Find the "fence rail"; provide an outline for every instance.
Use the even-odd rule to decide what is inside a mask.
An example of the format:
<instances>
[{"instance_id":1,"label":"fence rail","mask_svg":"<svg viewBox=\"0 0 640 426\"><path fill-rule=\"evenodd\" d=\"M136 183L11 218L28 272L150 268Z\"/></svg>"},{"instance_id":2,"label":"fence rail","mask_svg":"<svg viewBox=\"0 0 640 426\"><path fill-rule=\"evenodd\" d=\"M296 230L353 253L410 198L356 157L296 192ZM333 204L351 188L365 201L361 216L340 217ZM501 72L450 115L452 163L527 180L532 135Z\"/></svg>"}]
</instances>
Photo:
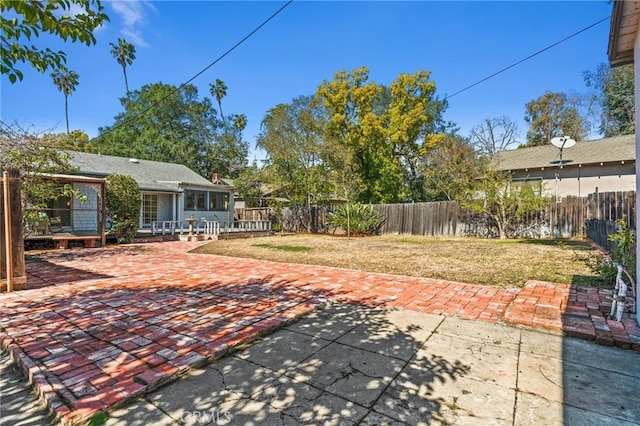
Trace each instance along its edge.
<instances>
[{"instance_id":1,"label":"fence rail","mask_svg":"<svg viewBox=\"0 0 640 426\"><path fill-rule=\"evenodd\" d=\"M630 229L636 230L635 211L636 194L633 190L627 192L611 192L590 194L585 197L567 196L549 205L542 211L529 215L514 226L511 231L513 236L534 238L545 237L567 238L586 237L605 248L609 248L608 235L615 231L615 220L624 218ZM458 202L432 202L424 203L372 205L373 208L387 219L380 230L384 234L404 234L434 236L495 236L496 230L482 215L475 214L462 208ZM324 233L333 232L328 223L328 213L334 210L333 206L313 206L310 210L299 206L284 209L282 226L286 230L300 232L310 231Z\"/></svg>"}]
</instances>

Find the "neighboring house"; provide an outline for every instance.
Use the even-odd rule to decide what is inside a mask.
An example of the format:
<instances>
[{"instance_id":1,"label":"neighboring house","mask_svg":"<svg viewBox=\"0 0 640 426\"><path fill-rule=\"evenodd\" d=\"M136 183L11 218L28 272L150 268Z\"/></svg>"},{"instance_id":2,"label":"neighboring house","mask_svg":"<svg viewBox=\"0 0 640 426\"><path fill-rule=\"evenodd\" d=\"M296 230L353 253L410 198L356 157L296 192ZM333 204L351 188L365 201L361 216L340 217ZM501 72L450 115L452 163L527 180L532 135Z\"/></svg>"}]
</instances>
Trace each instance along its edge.
<instances>
[{"instance_id":1,"label":"neighboring house","mask_svg":"<svg viewBox=\"0 0 640 426\"><path fill-rule=\"evenodd\" d=\"M635 122L640 124L640 1L622 1L616 0L613 4L613 8L611 18L608 51L609 60L612 67L633 63L635 80ZM640 197L636 197L636 223L640 223ZM640 297L636 297L636 313L640 311ZM637 259L640 259L640 244L636 244ZM636 284L636 296L640 291L640 279ZM640 144L640 139L636 138L636 153ZM640 277L640 262L638 262L636 271ZM636 314L636 320L640 325L640 315ZM636 187L638 184L638 177L640 173L636 172Z\"/></svg>"},{"instance_id":2,"label":"neighboring house","mask_svg":"<svg viewBox=\"0 0 640 426\"><path fill-rule=\"evenodd\" d=\"M65 151L69 156L70 165L78 169L77 174L85 176L104 178L113 174L130 175L137 183L140 190L141 206L139 222L139 229L150 228L153 222L173 221L181 222L190 217L200 220L218 221L223 223L233 219L233 187L227 182L214 175L212 181L205 179L184 165L146 160L111 156L72 151Z\"/></svg>"},{"instance_id":3,"label":"neighboring house","mask_svg":"<svg viewBox=\"0 0 640 426\"><path fill-rule=\"evenodd\" d=\"M498 154L495 159L498 170L513 172L514 180L525 180L533 182L543 182L546 193L561 196L573 195L582 196L597 192L620 191L635 191L636 187L635 135L626 135L590 141L578 142L573 147L563 149L561 161L559 148L552 145L547 145L504 151Z\"/></svg>"}]
</instances>

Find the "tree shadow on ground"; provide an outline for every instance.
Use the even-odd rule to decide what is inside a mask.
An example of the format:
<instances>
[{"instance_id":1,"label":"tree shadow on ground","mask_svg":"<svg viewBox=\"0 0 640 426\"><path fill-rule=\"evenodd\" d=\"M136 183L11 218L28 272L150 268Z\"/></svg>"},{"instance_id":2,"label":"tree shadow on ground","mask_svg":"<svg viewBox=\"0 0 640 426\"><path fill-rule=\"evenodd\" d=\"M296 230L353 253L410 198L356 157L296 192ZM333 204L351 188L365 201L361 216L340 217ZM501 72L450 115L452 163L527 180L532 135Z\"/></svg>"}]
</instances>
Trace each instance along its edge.
<instances>
[{"instance_id":1,"label":"tree shadow on ground","mask_svg":"<svg viewBox=\"0 0 640 426\"><path fill-rule=\"evenodd\" d=\"M422 315L407 311L379 309L357 304L329 304L329 305L282 329L232 353L206 367L194 370L182 379L159 389L137 401L127 409L112 412L109 425L144 425L150 421L183 422L187 424L380 424L431 422L456 423L455 399L447 400L435 394L434 390L465 375L469 368L461 362L430 354L424 344L444 318Z\"/></svg>"},{"instance_id":2,"label":"tree shadow on ground","mask_svg":"<svg viewBox=\"0 0 640 426\"><path fill-rule=\"evenodd\" d=\"M3 346L18 357L32 382L53 387L53 398L70 408L75 419L85 419L175 379L189 370L206 364L280 326L317 306L320 299L340 298L340 291L307 289L273 276L236 281L207 280L186 284L177 275L168 275L165 279L139 283L123 282L113 285L75 285L56 287L56 291L30 295L4 304L0 328ZM370 307L381 302L372 296L344 311L330 311L330 315L312 318L314 332L290 328L262 345L276 345L261 351L259 343L193 374L211 374L213 382L207 380L205 388L192 394L166 386L146 397L151 403L165 395L180 402L171 416L178 421L186 412L231 413L233 425L241 418L257 422L270 418L309 424L318 422L339 423L343 419L381 424L378 418L393 417L395 401L406 401L405 411L437 419L445 402L430 396L430 384L452 380L466 372L466 366L417 352L432 330L407 319L400 325L390 320L382 310ZM403 376L407 368L415 368L424 373L419 382ZM144 421L126 420L125 424L150 424L148 415ZM351 341L344 336L348 330L362 337ZM255 361L260 360L276 363L263 366ZM396 395L385 401L387 394Z\"/></svg>"}]
</instances>

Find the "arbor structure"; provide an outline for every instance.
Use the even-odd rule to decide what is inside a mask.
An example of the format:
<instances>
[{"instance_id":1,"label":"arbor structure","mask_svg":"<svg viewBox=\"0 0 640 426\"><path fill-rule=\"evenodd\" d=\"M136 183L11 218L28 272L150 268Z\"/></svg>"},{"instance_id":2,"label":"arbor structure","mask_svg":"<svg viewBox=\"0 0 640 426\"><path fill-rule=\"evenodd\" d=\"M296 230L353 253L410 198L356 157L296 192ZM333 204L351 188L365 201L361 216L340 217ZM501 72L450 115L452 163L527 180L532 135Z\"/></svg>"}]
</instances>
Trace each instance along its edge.
<instances>
[{"instance_id":1,"label":"arbor structure","mask_svg":"<svg viewBox=\"0 0 640 426\"><path fill-rule=\"evenodd\" d=\"M516 144L518 135L518 128L517 123L507 116L501 116L499 117L485 118L482 122L473 127L470 132L469 137L471 144L480 155L491 158L497 153L503 151Z\"/></svg>"},{"instance_id":2,"label":"arbor structure","mask_svg":"<svg viewBox=\"0 0 640 426\"><path fill-rule=\"evenodd\" d=\"M62 197L74 197L82 200L82 196L69 185L61 185L43 175L53 173L69 173L74 170L69 164L66 157L48 137L39 137L31 131L23 128L19 125L0 122L0 169L19 169L22 185L22 210L24 214L25 224L36 220L40 209L46 208L48 203Z\"/></svg>"},{"instance_id":3,"label":"arbor structure","mask_svg":"<svg viewBox=\"0 0 640 426\"><path fill-rule=\"evenodd\" d=\"M606 137L629 134L633 134L635 130L634 74L632 64L611 68L606 63L601 63L594 72L584 72L584 78L587 86L593 89L592 95L598 107L598 130Z\"/></svg>"},{"instance_id":4,"label":"arbor structure","mask_svg":"<svg viewBox=\"0 0 640 426\"><path fill-rule=\"evenodd\" d=\"M544 95L526 104L526 109L525 120L530 126L527 135L527 146L533 146L550 144L552 138L566 135L576 140L583 140L586 135L586 123L584 118L580 114L575 106L570 105L566 94L559 92L555 92L547 91Z\"/></svg>"},{"instance_id":5,"label":"arbor structure","mask_svg":"<svg viewBox=\"0 0 640 426\"><path fill-rule=\"evenodd\" d=\"M110 53L117 61L122 67L124 76L126 92L128 95L129 91L128 82L126 70L127 65L131 65L136 58L135 54L136 52L135 47L124 39L118 38L118 44L110 43L112 47Z\"/></svg>"},{"instance_id":6,"label":"arbor structure","mask_svg":"<svg viewBox=\"0 0 640 426\"><path fill-rule=\"evenodd\" d=\"M67 135L71 132L69 130L68 101L68 96L75 91L76 88L79 83L79 75L75 71L71 71L62 66L61 68L54 71L51 75L54 84L58 89L59 91L63 93L65 101L65 114Z\"/></svg>"},{"instance_id":7,"label":"arbor structure","mask_svg":"<svg viewBox=\"0 0 640 426\"><path fill-rule=\"evenodd\" d=\"M93 31L110 19L104 12L100 0L49 0L45 2L34 1L7 0L0 2L0 24L2 31L0 43L0 71L8 76L11 84L23 79L23 73L20 69L20 63L27 63L40 72L45 72L50 69L54 71L63 69L66 62L66 54L61 51L56 52L48 48L44 48L31 44L26 44L25 41L40 37L41 34L49 34L65 41L70 40L74 42L78 41L87 45L95 44L96 40Z\"/></svg>"}]
</instances>

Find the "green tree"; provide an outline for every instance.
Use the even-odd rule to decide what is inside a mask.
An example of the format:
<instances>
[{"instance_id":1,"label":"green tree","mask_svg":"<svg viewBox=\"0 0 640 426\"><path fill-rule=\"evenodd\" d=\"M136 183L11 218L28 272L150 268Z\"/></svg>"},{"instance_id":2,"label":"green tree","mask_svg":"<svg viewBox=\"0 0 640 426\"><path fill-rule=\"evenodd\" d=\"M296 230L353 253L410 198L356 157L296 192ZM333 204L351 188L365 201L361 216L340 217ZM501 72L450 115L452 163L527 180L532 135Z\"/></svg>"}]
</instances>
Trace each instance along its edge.
<instances>
[{"instance_id":1,"label":"green tree","mask_svg":"<svg viewBox=\"0 0 640 426\"><path fill-rule=\"evenodd\" d=\"M112 47L110 53L117 61L122 67L124 76L126 92L128 95L129 91L126 69L127 65L131 65L136 58L135 54L136 52L135 47L124 39L118 38L118 44L110 43Z\"/></svg>"},{"instance_id":2,"label":"green tree","mask_svg":"<svg viewBox=\"0 0 640 426\"><path fill-rule=\"evenodd\" d=\"M103 7L99 0L49 0L45 2L40 1L2 0L0 4L0 25L2 29L2 35L0 39L0 71L8 76L11 84L23 79L23 73L19 68L19 63L27 62L38 71L43 73L50 69L54 71L63 69L66 62L66 54L61 51L56 52L49 49L23 43L34 38L39 38L41 34L49 34L65 41L70 40L74 42L78 41L87 45L94 45L96 41L93 31L110 18L103 12Z\"/></svg>"},{"instance_id":3,"label":"green tree","mask_svg":"<svg viewBox=\"0 0 640 426\"><path fill-rule=\"evenodd\" d=\"M514 182L511 175L505 172L501 172L487 166L483 173L474 186L468 190L466 197L462 202L462 206L487 216L497 228L500 239L506 239L513 224L528 213L539 211L550 202L543 194L543 188L539 185L526 182Z\"/></svg>"},{"instance_id":4,"label":"green tree","mask_svg":"<svg viewBox=\"0 0 640 426\"><path fill-rule=\"evenodd\" d=\"M50 203L61 197L75 197L82 201L82 196L69 185L60 185L54 181L46 178L43 174L56 173L71 173L75 170L69 165L67 156L60 152L50 138L37 136L35 132L25 129L18 124L9 125L0 121L0 170L11 168L19 170L22 184L22 210L24 214L25 234L31 232L28 224L37 220L41 211Z\"/></svg>"},{"instance_id":5,"label":"green tree","mask_svg":"<svg viewBox=\"0 0 640 426\"><path fill-rule=\"evenodd\" d=\"M84 152L92 152L92 146L88 136L85 132L78 130L74 130L68 135L63 133L57 134L46 134L41 137L47 145L60 149Z\"/></svg>"},{"instance_id":6,"label":"green tree","mask_svg":"<svg viewBox=\"0 0 640 426\"><path fill-rule=\"evenodd\" d=\"M473 185L479 173L481 161L476 158L476 154L473 148L467 140L459 136L453 135L444 135L437 140L431 148L425 151L420 164L420 170L424 177L425 186L429 201L443 201L462 200Z\"/></svg>"},{"instance_id":7,"label":"green tree","mask_svg":"<svg viewBox=\"0 0 640 426\"><path fill-rule=\"evenodd\" d=\"M635 133L635 110L634 87L634 73L632 64L611 68L606 63L601 63L594 72L584 72L584 79L587 87L594 89L592 95L598 108L599 130L605 137Z\"/></svg>"},{"instance_id":8,"label":"green tree","mask_svg":"<svg viewBox=\"0 0 640 426\"><path fill-rule=\"evenodd\" d=\"M111 225L109 233L114 235L119 243L130 243L135 237L139 225L140 209L141 204L139 188L136 182L132 177L118 174L114 174L107 177L105 200L107 214L111 221Z\"/></svg>"},{"instance_id":9,"label":"green tree","mask_svg":"<svg viewBox=\"0 0 640 426\"><path fill-rule=\"evenodd\" d=\"M70 131L69 130L68 101L68 96L75 91L77 86L79 83L79 75L75 71L71 71L63 67L55 70L51 75L54 84L60 92L64 93L65 105L65 113L67 134L69 135Z\"/></svg>"},{"instance_id":10,"label":"green tree","mask_svg":"<svg viewBox=\"0 0 640 426\"><path fill-rule=\"evenodd\" d=\"M99 136L92 141L94 151L106 154L182 164L190 168L206 178L210 178L213 173L219 173L223 176L233 177L247 164L248 144L243 140L242 130L239 126L223 122L217 118L210 98L199 99L197 88L191 84L178 87L155 82L133 91L120 100L124 110L115 117L115 122L112 126L99 128Z\"/></svg>"},{"instance_id":11,"label":"green tree","mask_svg":"<svg viewBox=\"0 0 640 426\"><path fill-rule=\"evenodd\" d=\"M527 146L533 146L550 144L552 138L566 135L576 140L583 140L586 135L586 123L584 118L580 114L575 106L570 105L567 95L563 93L547 91L544 95L526 104L526 109L525 120L530 126L527 135Z\"/></svg>"},{"instance_id":12,"label":"green tree","mask_svg":"<svg viewBox=\"0 0 640 426\"><path fill-rule=\"evenodd\" d=\"M323 129L325 118L322 110L314 105L312 97L297 97L289 104L281 104L269 110L262 121L261 132L257 140L257 147L266 151L265 170L264 175L267 182L292 202L305 205L309 211L310 206L327 201L330 190L328 182L328 169L322 157L324 146ZM311 232L311 222L309 217L305 224L307 231Z\"/></svg>"},{"instance_id":13,"label":"green tree","mask_svg":"<svg viewBox=\"0 0 640 426\"><path fill-rule=\"evenodd\" d=\"M221 100L227 95L227 87L225 83L220 79L216 79L215 84L210 84L210 91L211 95L215 98L219 106L220 114L222 119L224 120L224 117L221 104Z\"/></svg>"},{"instance_id":14,"label":"green tree","mask_svg":"<svg viewBox=\"0 0 640 426\"><path fill-rule=\"evenodd\" d=\"M236 191L245 201L245 207L251 207L260 206L264 194L265 182L262 171L258 168L256 163L241 170L238 176L234 181L234 187Z\"/></svg>"},{"instance_id":15,"label":"green tree","mask_svg":"<svg viewBox=\"0 0 640 426\"><path fill-rule=\"evenodd\" d=\"M327 138L344 145L352 163L353 169L359 176L364 188L357 197L360 202L393 202L422 198L419 190L422 186L415 164L421 151L430 140L429 135L442 131L446 126L442 119L442 114L446 108L446 102L438 100L435 95L435 83L429 80L430 74L427 70L410 75L402 74L388 87L368 82L368 70L364 67L351 72L343 71L336 73L333 81L325 81L317 90L316 97L328 113Z\"/></svg>"}]
</instances>

